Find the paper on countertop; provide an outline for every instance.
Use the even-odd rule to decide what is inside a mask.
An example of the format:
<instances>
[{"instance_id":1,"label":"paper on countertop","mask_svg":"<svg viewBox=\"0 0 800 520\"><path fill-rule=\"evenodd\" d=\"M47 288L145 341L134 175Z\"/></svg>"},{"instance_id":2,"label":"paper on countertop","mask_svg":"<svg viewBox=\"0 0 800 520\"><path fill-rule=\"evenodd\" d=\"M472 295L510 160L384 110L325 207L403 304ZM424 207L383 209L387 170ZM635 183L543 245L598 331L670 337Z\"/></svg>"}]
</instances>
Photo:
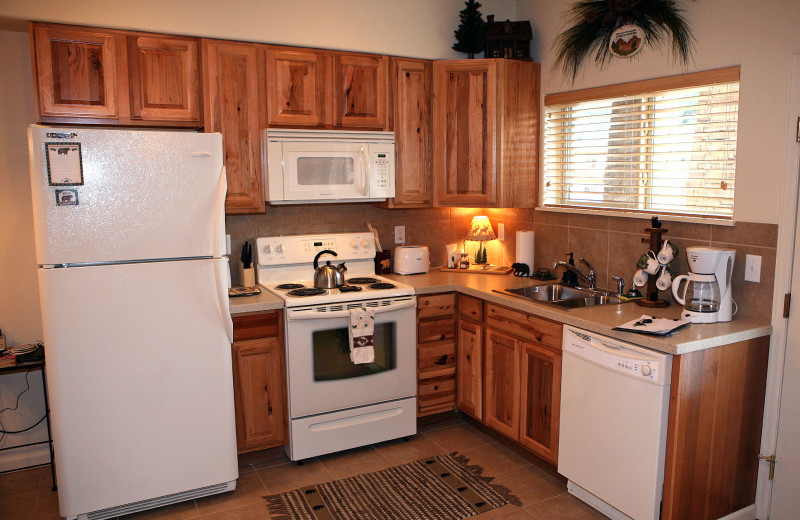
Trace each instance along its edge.
<instances>
[{"instance_id":1,"label":"paper on countertop","mask_svg":"<svg viewBox=\"0 0 800 520\"><path fill-rule=\"evenodd\" d=\"M657 318L653 316L643 315L640 318L632 320L621 325L614 327L613 330L620 330L644 334L661 335L668 335L686 325L691 323L689 320L676 318Z\"/></svg>"}]
</instances>

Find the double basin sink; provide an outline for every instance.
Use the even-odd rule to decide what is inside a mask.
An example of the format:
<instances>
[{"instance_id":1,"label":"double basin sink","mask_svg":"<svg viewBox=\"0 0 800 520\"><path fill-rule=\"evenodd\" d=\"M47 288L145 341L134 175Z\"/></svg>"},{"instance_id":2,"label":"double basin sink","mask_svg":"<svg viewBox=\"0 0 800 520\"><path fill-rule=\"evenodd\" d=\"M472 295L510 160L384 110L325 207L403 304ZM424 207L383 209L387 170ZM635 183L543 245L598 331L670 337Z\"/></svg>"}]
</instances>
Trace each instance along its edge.
<instances>
[{"instance_id":1,"label":"double basin sink","mask_svg":"<svg viewBox=\"0 0 800 520\"><path fill-rule=\"evenodd\" d=\"M535 301L547 303L566 308L578 308L599 305L624 303L623 299L606 290L571 287L556 283L498 290L496 292Z\"/></svg>"}]
</instances>

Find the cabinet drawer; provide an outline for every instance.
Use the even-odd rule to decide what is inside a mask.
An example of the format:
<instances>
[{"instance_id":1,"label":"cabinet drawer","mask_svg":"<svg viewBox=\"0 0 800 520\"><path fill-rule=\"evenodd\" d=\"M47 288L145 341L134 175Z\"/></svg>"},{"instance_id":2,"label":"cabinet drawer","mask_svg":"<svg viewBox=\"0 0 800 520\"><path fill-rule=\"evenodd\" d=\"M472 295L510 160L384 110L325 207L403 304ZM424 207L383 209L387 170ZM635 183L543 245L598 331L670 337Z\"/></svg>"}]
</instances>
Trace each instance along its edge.
<instances>
[{"instance_id":1,"label":"cabinet drawer","mask_svg":"<svg viewBox=\"0 0 800 520\"><path fill-rule=\"evenodd\" d=\"M280 311L268 311L266 312L259 312L238 314L233 316L234 336L234 341L240 341L261 338L276 337L280 337L281 326L282 320Z\"/></svg>"},{"instance_id":2,"label":"cabinet drawer","mask_svg":"<svg viewBox=\"0 0 800 520\"><path fill-rule=\"evenodd\" d=\"M422 297L418 297L418 318L426 318L440 316L452 316L455 312L455 296L452 292L447 294L442 294L430 295Z\"/></svg>"},{"instance_id":3,"label":"cabinet drawer","mask_svg":"<svg viewBox=\"0 0 800 520\"><path fill-rule=\"evenodd\" d=\"M478 321L483 321L483 301L479 299L463 295L458 295L458 310L459 316L469 318Z\"/></svg>"},{"instance_id":4,"label":"cabinet drawer","mask_svg":"<svg viewBox=\"0 0 800 520\"><path fill-rule=\"evenodd\" d=\"M424 372L437 371L444 369L455 368L456 362L456 346L455 341L444 341L430 344L420 345L418 349L418 372L422 378Z\"/></svg>"},{"instance_id":5,"label":"cabinet drawer","mask_svg":"<svg viewBox=\"0 0 800 520\"><path fill-rule=\"evenodd\" d=\"M420 381L419 387L418 406L420 412L424 412L432 408L438 408L444 405L455 405L455 377L451 376L444 376L442 377L431 378Z\"/></svg>"},{"instance_id":6,"label":"cabinet drawer","mask_svg":"<svg viewBox=\"0 0 800 520\"><path fill-rule=\"evenodd\" d=\"M486 311L486 324L494 329L507 332L529 341L534 341L560 350L562 342L562 325L548 320L492 304L487 304Z\"/></svg>"},{"instance_id":7,"label":"cabinet drawer","mask_svg":"<svg viewBox=\"0 0 800 520\"><path fill-rule=\"evenodd\" d=\"M455 318L447 318L421 322L418 325L418 344L432 342L450 340L454 340L455 336Z\"/></svg>"}]
</instances>

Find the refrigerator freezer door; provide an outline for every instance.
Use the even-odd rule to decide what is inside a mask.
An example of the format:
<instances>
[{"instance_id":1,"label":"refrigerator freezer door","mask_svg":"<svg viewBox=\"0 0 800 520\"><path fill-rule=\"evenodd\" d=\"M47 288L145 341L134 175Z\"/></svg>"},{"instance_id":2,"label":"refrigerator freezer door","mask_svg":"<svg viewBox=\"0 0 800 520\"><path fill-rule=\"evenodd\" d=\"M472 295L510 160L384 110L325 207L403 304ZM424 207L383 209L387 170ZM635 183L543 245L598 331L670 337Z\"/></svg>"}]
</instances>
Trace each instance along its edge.
<instances>
[{"instance_id":1,"label":"refrigerator freezer door","mask_svg":"<svg viewBox=\"0 0 800 520\"><path fill-rule=\"evenodd\" d=\"M55 455L61 515L66 517L235 480L238 476L234 415L231 349L214 274L224 267L225 259L200 259L183 261L40 269L39 275Z\"/></svg>"},{"instance_id":2,"label":"refrigerator freezer door","mask_svg":"<svg viewBox=\"0 0 800 520\"><path fill-rule=\"evenodd\" d=\"M37 258L38 265L49 265L219 256L224 253L224 237L220 238L220 214L224 214L224 198L225 182L222 161L222 135L169 131L68 128L55 128L30 125L29 130L29 146ZM73 164L82 165L82 185L79 173L66 178L55 175L60 161L79 148L68 143L80 143L80 157ZM48 142L53 148L57 142L65 145L56 148L66 155L59 156L56 151L46 152ZM77 180L79 185L58 184L62 180ZM70 196L64 205L64 193Z\"/></svg>"}]
</instances>

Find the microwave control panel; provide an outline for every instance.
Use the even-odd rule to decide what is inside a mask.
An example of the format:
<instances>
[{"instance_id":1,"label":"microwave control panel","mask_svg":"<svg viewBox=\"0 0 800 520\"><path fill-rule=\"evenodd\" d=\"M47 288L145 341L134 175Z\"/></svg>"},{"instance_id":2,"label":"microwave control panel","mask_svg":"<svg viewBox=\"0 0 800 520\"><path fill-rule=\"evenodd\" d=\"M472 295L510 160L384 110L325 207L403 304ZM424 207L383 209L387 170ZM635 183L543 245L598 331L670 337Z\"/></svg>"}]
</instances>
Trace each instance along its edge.
<instances>
[{"instance_id":1,"label":"microwave control panel","mask_svg":"<svg viewBox=\"0 0 800 520\"><path fill-rule=\"evenodd\" d=\"M395 196L394 175L394 148L391 144L390 146L371 144L370 148L372 176L369 196L374 198L383 197L391 198Z\"/></svg>"}]
</instances>

